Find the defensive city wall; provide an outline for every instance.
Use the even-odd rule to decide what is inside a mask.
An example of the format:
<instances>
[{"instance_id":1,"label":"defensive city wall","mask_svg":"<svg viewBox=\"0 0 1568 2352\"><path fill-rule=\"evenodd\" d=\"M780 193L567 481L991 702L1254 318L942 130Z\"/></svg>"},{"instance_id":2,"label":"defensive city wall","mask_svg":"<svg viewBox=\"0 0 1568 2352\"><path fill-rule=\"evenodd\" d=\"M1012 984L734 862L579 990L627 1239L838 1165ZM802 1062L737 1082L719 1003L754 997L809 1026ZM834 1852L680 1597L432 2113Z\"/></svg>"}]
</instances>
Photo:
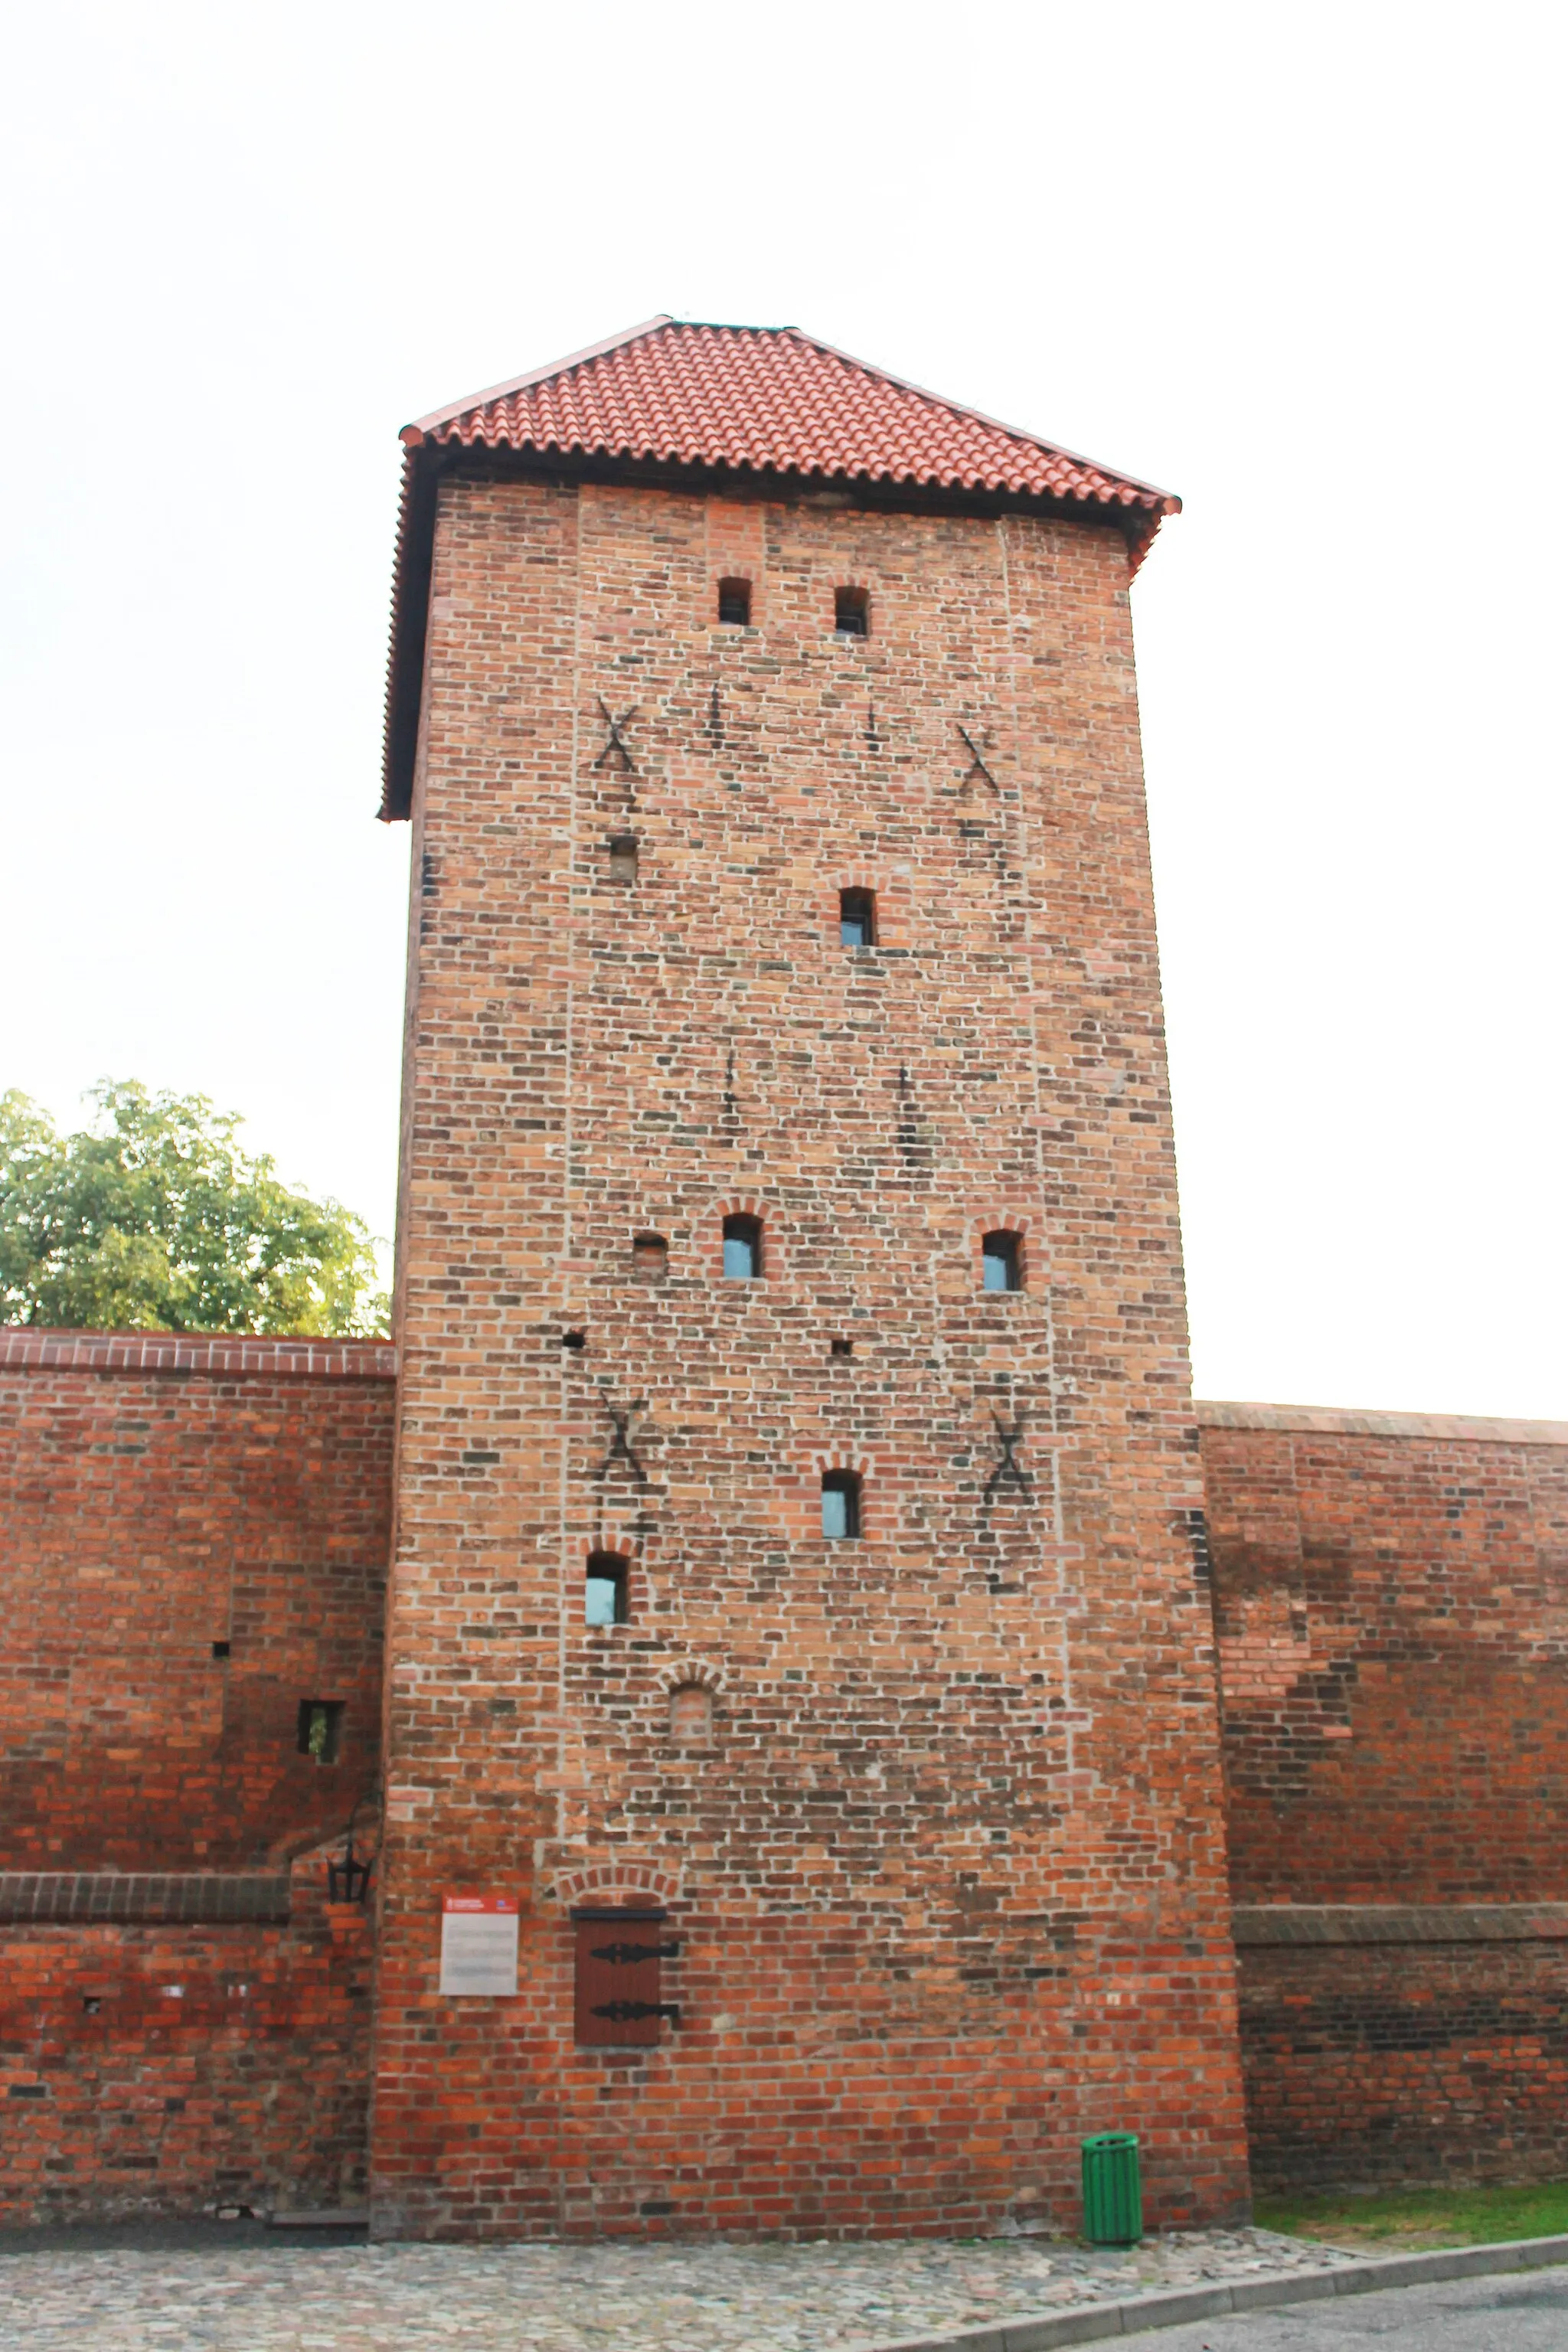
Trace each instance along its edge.
<instances>
[{"instance_id":1,"label":"defensive city wall","mask_svg":"<svg viewBox=\"0 0 1568 2352\"><path fill-rule=\"evenodd\" d=\"M329 1900L328 1862L376 1846L383 1610L396 1390L393 1351L369 1344L0 1332L0 1496L5 1605L0 1695L0 2087L5 2111L3 2220L363 2202L374 1899ZM1198 1406L1222 1695L1230 1874L1253 2185L1542 2178L1568 2168L1568 1426L1205 1403ZM441 2063L436 1903L411 1936L434 2070ZM1106 2120L1144 2123L1133 2075L1107 2086ZM658 2234L672 2218L643 2213L626 2226ZM971 1949L984 1968L988 1924L978 1915ZM718 1687L715 1761L730 1731ZM1037 2217L1071 2227L1068 2202Z\"/></svg>"}]
</instances>

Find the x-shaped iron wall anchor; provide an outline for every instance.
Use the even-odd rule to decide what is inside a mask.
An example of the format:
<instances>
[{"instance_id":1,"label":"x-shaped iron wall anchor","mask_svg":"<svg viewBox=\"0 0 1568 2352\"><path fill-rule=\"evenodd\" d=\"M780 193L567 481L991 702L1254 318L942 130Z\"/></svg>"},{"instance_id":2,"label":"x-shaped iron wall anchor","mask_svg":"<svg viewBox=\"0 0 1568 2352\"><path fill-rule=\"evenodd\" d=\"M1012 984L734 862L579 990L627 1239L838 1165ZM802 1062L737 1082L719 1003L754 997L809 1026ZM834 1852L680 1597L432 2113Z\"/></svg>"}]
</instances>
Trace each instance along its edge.
<instances>
[{"instance_id":1,"label":"x-shaped iron wall anchor","mask_svg":"<svg viewBox=\"0 0 1568 2352\"><path fill-rule=\"evenodd\" d=\"M1021 1414L1010 1430L994 1412L993 1419L999 1448L999 1459L987 1482L983 1500L983 1509L989 1507L1003 1484L1010 1479L1027 1500L1033 1492L1029 1473L1016 1461L1015 1449L1024 1435L1025 1417Z\"/></svg>"},{"instance_id":2,"label":"x-shaped iron wall anchor","mask_svg":"<svg viewBox=\"0 0 1568 2352\"><path fill-rule=\"evenodd\" d=\"M957 730L971 755L971 764L963 780L965 787L977 771L994 792L1000 797L1000 788L987 765L982 751L963 726L955 722ZM984 739L986 751L990 749L990 738L987 732Z\"/></svg>"},{"instance_id":3,"label":"x-shaped iron wall anchor","mask_svg":"<svg viewBox=\"0 0 1568 2352\"><path fill-rule=\"evenodd\" d=\"M617 1410L601 1388L602 1400L613 1427L613 1434L598 1475L601 1479L606 1476L616 1461L624 1461L638 1485L645 1487L649 1484L647 1475L632 1444L628 1433L634 1417L646 1410L647 1399L639 1400L622 1412Z\"/></svg>"},{"instance_id":4,"label":"x-shaped iron wall anchor","mask_svg":"<svg viewBox=\"0 0 1568 2352\"><path fill-rule=\"evenodd\" d=\"M623 772L628 774L636 773L634 761L620 731L637 716L636 707L630 709L618 719L615 719L602 698L596 698L598 709L608 730L608 740L594 763L596 770L614 753L618 753L623 764Z\"/></svg>"}]
</instances>

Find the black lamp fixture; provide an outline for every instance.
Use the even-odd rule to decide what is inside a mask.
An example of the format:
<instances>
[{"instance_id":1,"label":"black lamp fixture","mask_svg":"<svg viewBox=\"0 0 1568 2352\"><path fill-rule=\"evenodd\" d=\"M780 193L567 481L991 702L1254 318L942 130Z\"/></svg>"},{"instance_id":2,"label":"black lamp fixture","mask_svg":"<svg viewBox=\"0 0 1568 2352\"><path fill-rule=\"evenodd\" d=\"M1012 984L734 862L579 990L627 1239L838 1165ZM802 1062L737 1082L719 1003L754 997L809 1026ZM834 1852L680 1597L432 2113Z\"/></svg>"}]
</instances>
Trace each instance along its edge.
<instances>
[{"instance_id":1,"label":"black lamp fixture","mask_svg":"<svg viewBox=\"0 0 1568 2352\"><path fill-rule=\"evenodd\" d=\"M328 1901L333 1903L363 1904L367 1899L374 1861L374 1854L362 1858L355 1854L353 1843L354 1822L366 1799L362 1797L355 1806L345 1832L345 1846L340 1858L327 1860Z\"/></svg>"}]
</instances>

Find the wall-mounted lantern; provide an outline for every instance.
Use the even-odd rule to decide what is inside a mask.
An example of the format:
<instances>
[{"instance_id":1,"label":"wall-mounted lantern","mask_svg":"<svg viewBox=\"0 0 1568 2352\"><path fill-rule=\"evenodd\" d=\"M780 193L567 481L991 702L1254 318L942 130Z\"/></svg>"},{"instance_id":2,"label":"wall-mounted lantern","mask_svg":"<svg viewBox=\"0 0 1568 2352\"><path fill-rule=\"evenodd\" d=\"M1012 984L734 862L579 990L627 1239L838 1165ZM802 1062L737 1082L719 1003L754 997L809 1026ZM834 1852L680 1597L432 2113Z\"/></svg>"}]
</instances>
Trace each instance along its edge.
<instances>
[{"instance_id":1,"label":"wall-mounted lantern","mask_svg":"<svg viewBox=\"0 0 1568 2352\"><path fill-rule=\"evenodd\" d=\"M353 1826L359 1811L366 1800L363 1797L356 1805L347 1826L344 1849L340 1858L329 1858L327 1865L328 1902L363 1904L367 1900L374 1860L374 1854L361 1858L355 1852L353 1843Z\"/></svg>"}]
</instances>

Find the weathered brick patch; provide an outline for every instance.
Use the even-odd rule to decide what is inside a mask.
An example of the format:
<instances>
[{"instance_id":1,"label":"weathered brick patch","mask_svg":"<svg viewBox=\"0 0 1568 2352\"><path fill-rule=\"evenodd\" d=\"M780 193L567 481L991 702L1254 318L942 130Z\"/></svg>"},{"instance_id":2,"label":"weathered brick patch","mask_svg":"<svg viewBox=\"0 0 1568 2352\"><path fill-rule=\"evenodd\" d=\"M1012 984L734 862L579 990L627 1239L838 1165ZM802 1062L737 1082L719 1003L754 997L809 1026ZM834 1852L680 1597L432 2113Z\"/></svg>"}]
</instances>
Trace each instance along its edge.
<instances>
[{"instance_id":1,"label":"weathered brick patch","mask_svg":"<svg viewBox=\"0 0 1568 2352\"><path fill-rule=\"evenodd\" d=\"M10 1924L0 1954L0 2226L66 2220L198 2213L217 2204L346 2204L363 2198L365 2111L371 1984L371 1921L360 1908L325 1904L323 1858L312 1853L294 1864L288 1924Z\"/></svg>"},{"instance_id":2,"label":"weathered brick patch","mask_svg":"<svg viewBox=\"0 0 1568 2352\"><path fill-rule=\"evenodd\" d=\"M1240 1951L1241 2030L1255 2191L1550 2179L1568 2172L1568 1944L1553 1939L1245 1948Z\"/></svg>"}]
</instances>

